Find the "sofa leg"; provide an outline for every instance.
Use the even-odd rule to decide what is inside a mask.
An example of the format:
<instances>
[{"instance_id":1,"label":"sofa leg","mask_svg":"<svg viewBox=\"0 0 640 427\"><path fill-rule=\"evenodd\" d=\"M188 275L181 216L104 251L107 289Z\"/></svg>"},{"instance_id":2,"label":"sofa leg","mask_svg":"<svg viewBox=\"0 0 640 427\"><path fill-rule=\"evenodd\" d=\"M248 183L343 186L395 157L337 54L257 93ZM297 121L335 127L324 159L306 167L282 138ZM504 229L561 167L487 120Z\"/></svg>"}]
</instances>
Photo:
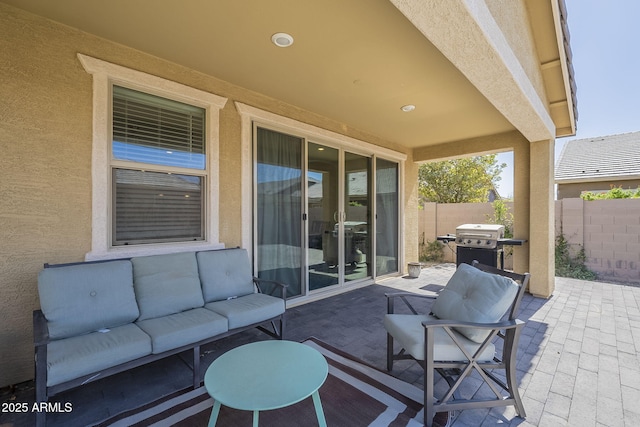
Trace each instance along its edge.
<instances>
[{"instance_id":1,"label":"sofa leg","mask_svg":"<svg viewBox=\"0 0 640 427\"><path fill-rule=\"evenodd\" d=\"M200 346L195 346L193 350L193 388L196 389L200 387Z\"/></svg>"},{"instance_id":2,"label":"sofa leg","mask_svg":"<svg viewBox=\"0 0 640 427\"><path fill-rule=\"evenodd\" d=\"M48 401L47 384L47 369L46 365L47 357L47 345L42 345L40 346L36 346L34 359L35 363L35 392L36 402L39 404ZM36 411L36 427L44 427L46 424L46 411Z\"/></svg>"},{"instance_id":3,"label":"sofa leg","mask_svg":"<svg viewBox=\"0 0 640 427\"><path fill-rule=\"evenodd\" d=\"M393 368L393 364L394 354L393 355L394 342L393 338L388 332L387 337L387 372L391 372Z\"/></svg>"},{"instance_id":4,"label":"sofa leg","mask_svg":"<svg viewBox=\"0 0 640 427\"><path fill-rule=\"evenodd\" d=\"M35 415L36 419L36 427L45 427L46 425L46 412L42 411L37 411Z\"/></svg>"}]
</instances>

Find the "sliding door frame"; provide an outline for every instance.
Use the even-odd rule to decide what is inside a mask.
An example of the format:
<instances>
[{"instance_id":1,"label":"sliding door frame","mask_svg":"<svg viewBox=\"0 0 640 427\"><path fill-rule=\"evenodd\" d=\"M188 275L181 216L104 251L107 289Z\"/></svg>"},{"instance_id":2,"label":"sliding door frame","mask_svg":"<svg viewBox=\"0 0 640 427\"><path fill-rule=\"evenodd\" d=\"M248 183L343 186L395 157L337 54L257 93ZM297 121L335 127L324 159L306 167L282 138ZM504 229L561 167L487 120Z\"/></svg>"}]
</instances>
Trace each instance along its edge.
<instances>
[{"instance_id":1,"label":"sliding door frame","mask_svg":"<svg viewBox=\"0 0 640 427\"><path fill-rule=\"evenodd\" d=\"M344 176L344 151L368 157L372 163L371 173L372 177L371 189L372 231L376 226L376 161L378 157L398 164L398 272L386 274L390 276L400 274L404 261L404 216L403 201L405 200L403 180L404 174L404 163L407 158L406 154L389 149L263 110L237 102L235 104L241 118L242 162L241 168L242 182L241 190L242 246L248 249L253 258L254 269L256 268L257 250L255 242L255 232L256 222L254 218L256 202L255 181L257 164L254 155L254 127L260 127L298 137L304 139L304 173L308 167L308 142L339 149L340 154L339 167L341 176ZM310 292L298 298L293 299L294 305L316 299L321 295L323 297L368 284L376 279L377 269L375 265L376 239L374 231L370 240L373 264L370 278L346 283L341 276L341 286L332 286L328 289L338 288L331 292ZM308 258L307 251L303 250L304 271L308 270ZM304 223L304 245L308 245L308 225ZM344 212L344 188L340 188L340 202ZM303 186L305 205L303 209L307 210L306 182ZM341 225L340 236L344 235L343 225ZM306 271L305 288L308 288ZM344 247L341 251L341 257L344 252Z\"/></svg>"}]
</instances>

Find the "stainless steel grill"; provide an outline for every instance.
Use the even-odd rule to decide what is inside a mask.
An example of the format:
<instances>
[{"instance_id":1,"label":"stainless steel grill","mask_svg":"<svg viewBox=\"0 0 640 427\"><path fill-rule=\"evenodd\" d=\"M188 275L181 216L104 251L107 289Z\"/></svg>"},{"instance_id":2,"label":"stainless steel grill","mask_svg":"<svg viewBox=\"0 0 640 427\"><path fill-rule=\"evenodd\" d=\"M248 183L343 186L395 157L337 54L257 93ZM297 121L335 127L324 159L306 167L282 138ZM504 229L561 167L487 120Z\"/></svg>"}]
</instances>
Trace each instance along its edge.
<instances>
[{"instance_id":1,"label":"stainless steel grill","mask_svg":"<svg viewBox=\"0 0 640 427\"><path fill-rule=\"evenodd\" d=\"M504 237L504 226L496 224L464 224L456 227L456 237L455 241L458 247L461 247L491 249L496 249L498 245L498 241Z\"/></svg>"}]
</instances>

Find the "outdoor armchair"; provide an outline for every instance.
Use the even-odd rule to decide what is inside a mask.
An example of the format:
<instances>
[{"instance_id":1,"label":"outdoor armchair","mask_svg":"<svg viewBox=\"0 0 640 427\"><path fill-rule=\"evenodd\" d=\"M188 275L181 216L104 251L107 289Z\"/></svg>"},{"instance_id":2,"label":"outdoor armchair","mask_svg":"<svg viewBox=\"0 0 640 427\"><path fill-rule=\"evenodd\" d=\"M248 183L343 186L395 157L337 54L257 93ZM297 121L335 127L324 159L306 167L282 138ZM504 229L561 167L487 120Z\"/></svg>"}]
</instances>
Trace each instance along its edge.
<instances>
[{"instance_id":1,"label":"outdoor armchair","mask_svg":"<svg viewBox=\"0 0 640 427\"><path fill-rule=\"evenodd\" d=\"M467 409L488 408L498 406L514 406L518 415L524 419L525 411L518 390L516 378L516 355L519 338L524 322L515 318L530 277L529 273L521 274L501 270L474 262L472 266L462 263L437 297L405 292L387 294L387 313L384 319L384 326L387 332L387 370L392 371L394 360L413 359L424 368L424 424L431 427L435 413ZM460 396L461 384L474 372L489 386L490 392L478 392L471 396ZM449 389L440 396L434 396L434 381L435 371L445 379ZM433 300L429 314L420 314L415 307L418 301L424 302L425 298ZM395 300L403 301L410 314L396 313ZM394 342L401 348L394 353Z\"/></svg>"}]
</instances>

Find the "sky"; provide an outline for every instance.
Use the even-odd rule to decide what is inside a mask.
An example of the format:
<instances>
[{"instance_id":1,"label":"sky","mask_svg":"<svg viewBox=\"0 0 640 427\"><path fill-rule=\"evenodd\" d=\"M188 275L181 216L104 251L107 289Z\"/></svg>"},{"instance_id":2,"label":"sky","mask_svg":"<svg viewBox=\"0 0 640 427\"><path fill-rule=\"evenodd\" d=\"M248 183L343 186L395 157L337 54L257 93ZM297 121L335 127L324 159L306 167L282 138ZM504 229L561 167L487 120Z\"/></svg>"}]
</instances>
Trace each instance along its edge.
<instances>
[{"instance_id":1,"label":"sky","mask_svg":"<svg viewBox=\"0 0 640 427\"><path fill-rule=\"evenodd\" d=\"M556 161L566 141L631 132L640 131L640 0L565 0L566 5L573 65L577 91L578 118L576 136L556 139ZM507 162L510 166L503 171L502 179L498 184L498 190L501 195L508 198L513 196L513 184L512 153L503 153L497 158L501 162Z\"/></svg>"}]
</instances>

